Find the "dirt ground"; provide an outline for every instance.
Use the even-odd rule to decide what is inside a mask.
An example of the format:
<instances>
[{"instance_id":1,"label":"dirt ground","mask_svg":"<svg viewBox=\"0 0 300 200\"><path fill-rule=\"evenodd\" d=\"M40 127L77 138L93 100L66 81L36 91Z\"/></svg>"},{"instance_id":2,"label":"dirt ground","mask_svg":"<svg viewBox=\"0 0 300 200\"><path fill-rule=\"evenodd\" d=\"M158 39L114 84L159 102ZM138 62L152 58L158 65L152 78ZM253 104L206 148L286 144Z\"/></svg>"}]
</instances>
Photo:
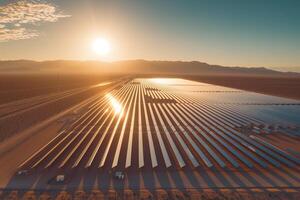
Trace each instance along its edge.
<instances>
[{"instance_id":1,"label":"dirt ground","mask_svg":"<svg viewBox=\"0 0 300 200\"><path fill-rule=\"evenodd\" d=\"M185 78L192 80L213 84L240 89L265 94L289 98L300 100L300 78L278 77L265 77L243 76L182 76Z\"/></svg>"},{"instance_id":2,"label":"dirt ground","mask_svg":"<svg viewBox=\"0 0 300 200\"><path fill-rule=\"evenodd\" d=\"M91 200L118 199L154 199L163 200L170 199L175 200L179 199L186 200L197 200L201 199L206 200L220 200L224 199L239 200L262 199L266 200L271 199L299 199L300 195L299 190L283 190L285 191L275 190L276 191L268 190L255 189L249 190L204 190L188 190L183 192L179 190L170 190L158 189L154 191L144 190L137 191L131 190L126 190L122 191L112 190L102 191L98 190L86 191L82 190L72 191L35 191L31 190L24 192L16 191L16 190L0 192L0 198L7 199L34 199L49 200L54 199L58 200L73 199L87 199Z\"/></svg>"},{"instance_id":3,"label":"dirt ground","mask_svg":"<svg viewBox=\"0 0 300 200\"><path fill-rule=\"evenodd\" d=\"M87 86L110 80L113 80L120 77L119 75L107 75L103 76L99 75L58 75L34 74L25 74L21 75L13 74L9 75L0 73L0 104L6 103L26 98L58 92Z\"/></svg>"}]
</instances>

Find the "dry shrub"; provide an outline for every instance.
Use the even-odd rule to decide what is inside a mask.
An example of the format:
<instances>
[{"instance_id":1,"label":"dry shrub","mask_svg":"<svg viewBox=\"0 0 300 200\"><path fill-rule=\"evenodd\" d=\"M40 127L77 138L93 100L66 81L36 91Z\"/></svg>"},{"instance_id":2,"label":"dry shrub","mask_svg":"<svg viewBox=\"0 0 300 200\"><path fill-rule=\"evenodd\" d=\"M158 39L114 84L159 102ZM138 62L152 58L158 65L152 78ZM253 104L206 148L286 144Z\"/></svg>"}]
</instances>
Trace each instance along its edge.
<instances>
[{"instance_id":1,"label":"dry shrub","mask_svg":"<svg viewBox=\"0 0 300 200\"><path fill-rule=\"evenodd\" d=\"M66 191L62 191L61 193L60 191L56 198L56 200L72 200L72 199L71 195L67 192Z\"/></svg>"},{"instance_id":2,"label":"dry shrub","mask_svg":"<svg viewBox=\"0 0 300 200\"><path fill-rule=\"evenodd\" d=\"M104 194L98 190L93 190L88 197L87 200L104 200Z\"/></svg>"},{"instance_id":3,"label":"dry shrub","mask_svg":"<svg viewBox=\"0 0 300 200\"><path fill-rule=\"evenodd\" d=\"M34 191L27 191L23 196L22 200L36 200L37 199Z\"/></svg>"},{"instance_id":4,"label":"dry shrub","mask_svg":"<svg viewBox=\"0 0 300 200\"><path fill-rule=\"evenodd\" d=\"M18 191L11 191L5 198L4 196L4 200L18 200L19 199L18 195Z\"/></svg>"},{"instance_id":5,"label":"dry shrub","mask_svg":"<svg viewBox=\"0 0 300 200\"><path fill-rule=\"evenodd\" d=\"M39 200L51 200L52 199L50 195L46 193L44 193L39 196Z\"/></svg>"}]
</instances>

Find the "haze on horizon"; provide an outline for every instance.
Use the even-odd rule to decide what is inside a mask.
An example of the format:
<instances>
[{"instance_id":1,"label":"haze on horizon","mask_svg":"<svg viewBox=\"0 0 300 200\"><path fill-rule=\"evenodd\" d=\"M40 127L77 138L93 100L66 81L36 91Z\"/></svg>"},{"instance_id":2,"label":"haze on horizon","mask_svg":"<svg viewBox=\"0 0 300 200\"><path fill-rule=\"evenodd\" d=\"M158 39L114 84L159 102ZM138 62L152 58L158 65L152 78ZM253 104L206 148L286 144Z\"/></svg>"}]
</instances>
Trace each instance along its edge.
<instances>
[{"instance_id":1,"label":"haze on horizon","mask_svg":"<svg viewBox=\"0 0 300 200\"><path fill-rule=\"evenodd\" d=\"M110 61L136 59L159 60L182 60L186 61L195 60L215 64L229 66L262 66L285 71L300 71L300 14L299 10L300 1L294 0L267 0L263 1L257 0L247 1L229 0L225 1L211 0L187 1L161 1L157 0L149 1L131 1L127 0L111 1L103 1L89 0L85 1L73 0L60 1L56 0L35 1L31 0L2 0L0 4L0 60L30 59L35 60L106 60Z\"/></svg>"}]
</instances>

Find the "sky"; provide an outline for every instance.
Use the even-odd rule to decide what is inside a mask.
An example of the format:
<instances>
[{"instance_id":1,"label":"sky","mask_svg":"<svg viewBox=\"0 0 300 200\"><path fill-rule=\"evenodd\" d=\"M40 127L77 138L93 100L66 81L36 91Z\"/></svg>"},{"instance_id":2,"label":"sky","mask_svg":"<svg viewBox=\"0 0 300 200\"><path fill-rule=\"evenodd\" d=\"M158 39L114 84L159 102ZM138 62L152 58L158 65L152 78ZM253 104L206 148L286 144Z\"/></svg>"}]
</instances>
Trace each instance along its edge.
<instances>
[{"instance_id":1,"label":"sky","mask_svg":"<svg viewBox=\"0 0 300 200\"><path fill-rule=\"evenodd\" d=\"M121 0L117 1L91 0L0 0L0 60L28 59L35 60L106 60L110 61L131 59L200 61L215 64L227 66L267 67L284 71L300 71L300 0L179 0ZM103 38L110 43L111 49L110 53L104 56L97 53L91 47L97 38Z\"/></svg>"}]
</instances>

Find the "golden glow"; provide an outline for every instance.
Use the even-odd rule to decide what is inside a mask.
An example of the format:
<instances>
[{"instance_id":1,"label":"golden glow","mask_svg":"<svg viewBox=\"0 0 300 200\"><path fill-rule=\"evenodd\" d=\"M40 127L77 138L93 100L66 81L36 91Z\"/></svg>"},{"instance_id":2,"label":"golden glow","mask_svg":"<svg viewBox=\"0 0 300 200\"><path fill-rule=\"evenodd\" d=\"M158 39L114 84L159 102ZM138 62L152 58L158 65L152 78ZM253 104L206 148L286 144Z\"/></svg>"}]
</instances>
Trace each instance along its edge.
<instances>
[{"instance_id":1,"label":"golden glow","mask_svg":"<svg viewBox=\"0 0 300 200\"><path fill-rule=\"evenodd\" d=\"M170 83L170 80L166 78L152 78L151 81L155 82L153 83L162 84L166 84Z\"/></svg>"},{"instance_id":2,"label":"golden glow","mask_svg":"<svg viewBox=\"0 0 300 200\"><path fill-rule=\"evenodd\" d=\"M105 86L111 84L111 82L104 82L91 86L92 88L96 87L100 87Z\"/></svg>"},{"instance_id":3,"label":"golden glow","mask_svg":"<svg viewBox=\"0 0 300 200\"><path fill-rule=\"evenodd\" d=\"M103 38L99 38L95 39L92 43L92 48L94 52L102 56L108 55L111 51L111 45L109 41L107 39Z\"/></svg>"},{"instance_id":4,"label":"golden glow","mask_svg":"<svg viewBox=\"0 0 300 200\"><path fill-rule=\"evenodd\" d=\"M106 97L109 99L110 103L112 106L114 110L115 114L119 114L122 115L123 111L122 113L123 109L122 106L116 98L114 97L109 93L105 95L107 96Z\"/></svg>"},{"instance_id":5,"label":"golden glow","mask_svg":"<svg viewBox=\"0 0 300 200\"><path fill-rule=\"evenodd\" d=\"M179 78L150 78L152 79L148 79L152 82L158 84L176 85L177 84L183 85L196 84L194 81L191 81Z\"/></svg>"}]
</instances>

